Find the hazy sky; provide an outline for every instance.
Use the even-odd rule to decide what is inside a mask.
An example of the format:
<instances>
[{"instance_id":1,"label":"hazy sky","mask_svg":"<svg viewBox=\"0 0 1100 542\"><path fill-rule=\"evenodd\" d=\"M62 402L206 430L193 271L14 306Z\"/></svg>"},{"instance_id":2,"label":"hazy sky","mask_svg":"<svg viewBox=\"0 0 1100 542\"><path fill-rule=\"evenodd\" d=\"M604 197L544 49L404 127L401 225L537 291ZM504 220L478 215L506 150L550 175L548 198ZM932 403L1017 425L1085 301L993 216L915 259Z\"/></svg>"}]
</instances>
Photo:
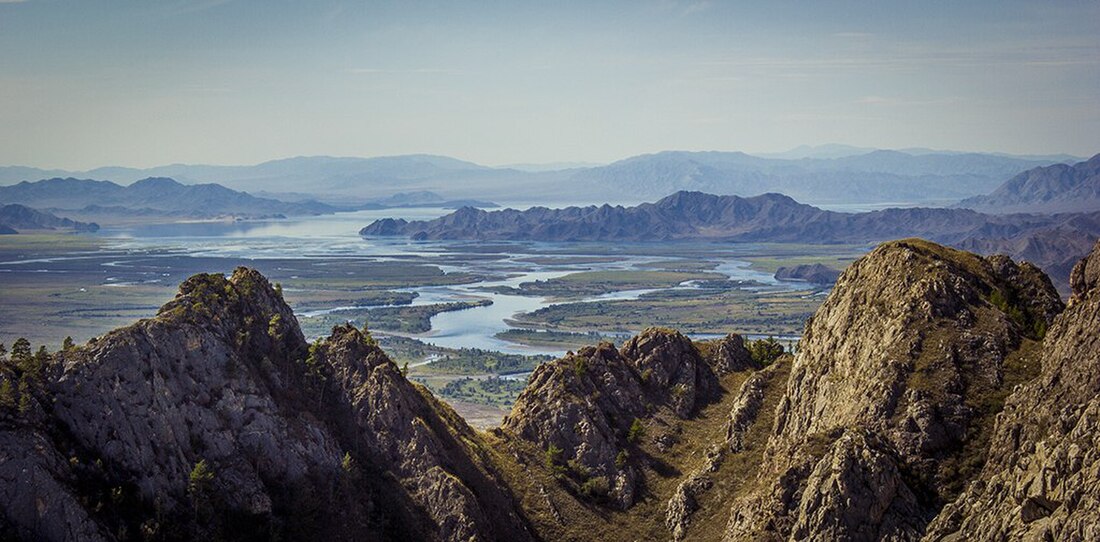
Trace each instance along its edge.
<instances>
[{"instance_id":1,"label":"hazy sky","mask_svg":"<svg viewBox=\"0 0 1100 542\"><path fill-rule=\"evenodd\" d=\"M372 156L411 153L443 154L487 164L568 161L606 161L664 149L778 151L802 144L840 143L891 148L915 146L969 150L1090 155L1100 152L1100 2L993 1L725 2L357 2L337 0L0 0L0 164L77 168L111 165L146 166L167 163L250 163L296 155Z\"/></svg>"}]
</instances>

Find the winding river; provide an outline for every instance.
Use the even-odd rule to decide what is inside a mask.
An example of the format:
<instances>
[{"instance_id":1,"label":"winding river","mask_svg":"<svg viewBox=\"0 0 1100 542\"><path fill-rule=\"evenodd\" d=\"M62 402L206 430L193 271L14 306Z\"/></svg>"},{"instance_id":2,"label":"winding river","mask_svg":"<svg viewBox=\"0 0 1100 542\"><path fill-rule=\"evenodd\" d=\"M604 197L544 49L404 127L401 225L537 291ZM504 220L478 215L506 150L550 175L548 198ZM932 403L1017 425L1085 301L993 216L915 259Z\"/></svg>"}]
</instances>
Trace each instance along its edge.
<instances>
[{"instance_id":1,"label":"winding river","mask_svg":"<svg viewBox=\"0 0 1100 542\"><path fill-rule=\"evenodd\" d=\"M417 208L369 211L261 222L207 222L121 228L102 232L117 248L167 250L175 254L249 259L335 257L369 257L377 261L414 256L447 272L473 272L490 278L471 284L405 288L418 294L412 304L417 305L487 298L493 301L491 305L440 313L431 319L432 331L416 337L428 343L451 348L469 347L513 353L561 353L560 349L525 346L497 339L494 335L509 328L505 321L518 313L533 311L550 305L551 301L542 298L484 291L494 287L516 287L525 282L554 279L580 270L631 269L666 257L625 255L612 262L568 264L568 245L516 244L516 253L508 252L503 259L486 261L475 258L465 261L456 257L468 243L414 242L404 239L363 239L357 233L360 228L378 218L430 219L448 213L449 209ZM752 281L770 288L807 288L803 285L776 281L772 275L751 269L745 260L729 259L722 262L713 270L737 281ZM656 290L648 289L613 292L587 298L579 301L630 300ZM333 306L309 309L298 314L306 317L362 307ZM545 254L548 247L559 257L566 258L559 264ZM539 265L528 261L534 254L540 256ZM689 281L676 288L694 288L694 284Z\"/></svg>"}]
</instances>

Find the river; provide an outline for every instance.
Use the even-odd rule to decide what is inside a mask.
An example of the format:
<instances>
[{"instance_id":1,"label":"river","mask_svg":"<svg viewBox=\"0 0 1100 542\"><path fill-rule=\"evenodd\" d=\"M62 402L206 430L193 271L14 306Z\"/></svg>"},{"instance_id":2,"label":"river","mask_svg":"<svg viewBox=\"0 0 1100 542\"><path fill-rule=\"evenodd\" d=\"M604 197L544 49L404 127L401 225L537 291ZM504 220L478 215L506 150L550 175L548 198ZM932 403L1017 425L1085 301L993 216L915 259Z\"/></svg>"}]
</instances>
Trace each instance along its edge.
<instances>
[{"instance_id":1,"label":"river","mask_svg":"<svg viewBox=\"0 0 1100 542\"><path fill-rule=\"evenodd\" d=\"M616 261L588 263L569 263L570 244L524 243L491 243L509 248L495 260L455 257L467 250L477 254L479 244L464 242L416 242L405 239L363 239L357 231L377 218L431 219L452 211L439 208L377 210L267 221L225 222L203 222L107 229L101 231L115 249L156 250L192 256L247 259L368 257L374 261L413 257L439 267L448 273L472 272L489 278L470 284L405 288L418 294L412 303L416 305L488 298L494 302L490 305L438 314L431 319L431 331L414 337L438 346L454 348L467 347L521 354L540 353L561 354L561 349L525 346L495 338L496 334L509 328L506 321L518 313L534 311L552 303L542 298L484 291L491 287L518 286L524 282L557 278L582 269L600 270L633 269L642 264L669 259L665 256L616 254ZM720 260L714 271L738 281L752 281L764 288L805 289L807 285L776 281L772 275L751 269L747 261L730 258ZM585 301L636 299L654 289L613 292L580 300ZM314 307L298 313L301 318L360 307L334 305L330 307ZM687 281L676 288L693 288L694 284ZM532 256L539 256L538 263L531 263Z\"/></svg>"}]
</instances>

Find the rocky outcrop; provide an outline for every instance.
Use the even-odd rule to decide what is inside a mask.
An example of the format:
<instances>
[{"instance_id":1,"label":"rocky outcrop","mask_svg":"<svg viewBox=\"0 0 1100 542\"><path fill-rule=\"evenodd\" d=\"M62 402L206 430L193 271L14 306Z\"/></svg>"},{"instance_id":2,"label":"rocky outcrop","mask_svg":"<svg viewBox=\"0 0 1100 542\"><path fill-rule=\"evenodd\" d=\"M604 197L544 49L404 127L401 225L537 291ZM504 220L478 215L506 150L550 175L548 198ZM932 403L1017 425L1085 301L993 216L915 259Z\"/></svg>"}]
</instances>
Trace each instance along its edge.
<instances>
[{"instance_id":1,"label":"rocky outcrop","mask_svg":"<svg viewBox=\"0 0 1100 542\"><path fill-rule=\"evenodd\" d=\"M731 452L739 452L744 450L746 446L746 434L751 426L761 416L767 388L775 384L776 375L779 371L780 366L772 365L766 369L756 372L748 377L739 389L738 396L730 411L726 431L725 444Z\"/></svg>"},{"instance_id":2,"label":"rocky outcrop","mask_svg":"<svg viewBox=\"0 0 1100 542\"><path fill-rule=\"evenodd\" d=\"M1041 333L1062 307L1050 281L1032 266L1015 264L1003 256L986 259L916 239L883 244L844 272L830 296L809 322L777 412L757 491L734 503L727 538L914 539L937 511L958 492L960 481L975 475L985 455L979 444L988 436L992 419L1012 384L1029 378L1035 367L1016 357L1022 347Z\"/></svg>"},{"instance_id":3,"label":"rocky outcrop","mask_svg":"<svg viewBox=\"0 0 1100 542\"><path fill-rule=\"evenodd\" d=\"M840 271L826 266L819 263L813 264L806 264L789 267L779 267L776 271L774 277L779 280L799 280L821 285L832 285L839 277Z\"/></svg>"},{"instance_id":4,"label":"rocky outcrop","mask_svg":"<svg viewBox=\"0 0 1100 542\"><path fill-rule=\"evenodd\" d=\"M981 474L954 503L948 505L929 527L926 540L1092 540L1100 538L1100 440L1100 333L1100 243L1087 258L1078 263L1071 276L1073 291L1068 307L1049 330L1041 350L1042 373L1012 394L997 422L990 444L988 460Z\"/></svg>"},{"instance_id":5,"label":"rocky outcrop","mask_svg":"<svg viewBox=\"0 0 1100 542\"><path fill-rule=\"evenodd\" d=\"M24 411L0 421L0 455L20 458L0 466L0 492L6 492L4 519L16 537L49 540L112 538L272 538L491 540L525 540L532 536L503 483L480 451L478 436L454 413L407 380L369 336L350 326L334 329L332 337L308 346L289 307L259 273L241 267L228 279L220 275L198 275L181 284L180 293L153 318L113 332L61 355L47 371L39 394L49 398L37 419ZM14 473L37 472L33 483Z\"/></svg>"},{"instance_id":6,"label":"rocky outcrop","mask_svg":"<svg viewBox=\"0 0 1100 542\"><path fill-rule=\"evenodd\" d=\"M753 359L750 351L746 348L744 339L740 335L734 334L728 334L727 336L716 341L709 341L701 343L697 343L697 347L708 347L703 357L711 364L716 374L720 377L732 373L760 369L760 363Z\"/></svg>"},{"instance_id":7,"label":"rocky outcrop","mask_svg":"<svg viewBox=\"0 0 1100 542\"><path fill-rule=\"evenodd\" d=\"M633 504L639 490L639 472L636 463L628 460L636 443L645 433L650 418L686 419L699 407L714 399L720 391L714 372L689 339L675 331L651 328L626 342L618 351L609 342L586 348L555 361L543 364L534 371L528 385L503 423L503 429L546 450L551 460L569 467L581 482L602 478L609 488L607 496L617 507L625 509ZM675 439L674 432L648 435L662 446L671 446Z\"/></svg>"},{"instance_id":8,"label":"rocky outcrop","mask_svg":"<svg viewBox=\"0 0 1100 542\"><path fill-rule=\"evenodd\" d=\"M650 328L625 342L620 351L623 358L633 367L652 396L665 403L680 418L688 418L697 407L714 399L719 391L719 385L714 371L703 359L691 341L676 331L656 328ZM726 356L734 356L733 346L726 346Z\"/></svg>"}]
</instances>

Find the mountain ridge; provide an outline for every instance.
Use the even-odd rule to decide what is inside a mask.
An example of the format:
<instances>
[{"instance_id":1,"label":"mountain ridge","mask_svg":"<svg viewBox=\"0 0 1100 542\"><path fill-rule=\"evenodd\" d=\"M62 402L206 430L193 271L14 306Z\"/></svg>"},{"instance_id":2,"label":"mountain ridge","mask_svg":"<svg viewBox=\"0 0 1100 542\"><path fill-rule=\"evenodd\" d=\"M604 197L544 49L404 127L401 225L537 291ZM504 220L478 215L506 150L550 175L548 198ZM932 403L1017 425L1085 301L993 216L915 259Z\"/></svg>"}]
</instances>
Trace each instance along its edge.
<instances>
[{"instance_id":1,"label":"mountain ridge","mask_svg":"<svg viewBox=\"0 0 1100 542\"><path fill-rule=\"evenodd\" d=\"M190 183L216 182L238 190L272 193L296 193L305 182L316 188L313 196L327 201L360 203L399 192L426 190L438 192L448 199L485 199L515 203L561 203L569 193L583 193L600 200L630 203L658 198L682 189L748 195L776 190L813 203L947 202L989 192L1007 178L1029 168L1059 162L1048 157L1016 157L977 153L911 153L870 149L863 153L824 158L808 157L788 159L726 151L667 151L630 157L605 165L532 171L490 167L448 157L432 155L411 155L369 158L339 157L295 157L246 166L169 165L143 169L109 167L83 172L63 172L14 167L0 168L0 182L60 176L105 177L124 184L146 177L171 177Z\"/></svg>"},{"instance_id":2,"label":"mountain ridge","mask_svg":"<svg viewBox=\"0 0 1100 542\"><path fill-rule=\"evenodd\" d=\"M22 230L68 230L78 232L91 232L98 231L99 225L94 222L90 223L75 221L68 218L59 217L49 212L35 209L19 204L0 205L0 226L6 227L12 234Z\"/></svg>"},{"instance_id":3,"label":"mountain ridge","mask_svg":"<svg viewBox=\"0 0 1100 542\"><path fill-rule=\"evenodd\" d=\"M361 236L406 236L416 239L449 239L559 241L613 241L644 242L682 240L725 242L809 242L814 244L879 242L912 235L989 254L1000 252L1028 259L1062 277L1068 277L1068 268L1088 250L1100 233L1100 212L1053 215L989 215L966 209L922 208L896 208L860 213L841 213L803 204L783 194L764 194L756 197L724 196L682 191L656 201L631 207L605 205L556 209L537 207L522 211L511 209L488 211L467 208L434 220L416 221L380 219L360 230ZM1068 283L1064 278L1057 282L1063 291L1068 293Z\"/></svg>"},{"instance_id":4,"label":"mountain ridge","mask_svg":"<svg viewBox=\"0 0 1100 542\"><path fill-rule=\"evenodd\" d=\"M989 194L971 197L960 202L955 206L997 213L1022 212L1083 212L1100 210L1100 153L1091 158L1071 165L1059 164L1031 169L1014 176Z\"/></svg>"},{"instance_id":5,"label":"mountain ridge","mask_svg":"<svg viewBox=\"0 0 1100 542\"><path fill-rule=\"evenodd\" d=\"M119 207L127 209L149 209L177 216L183 214L198 218L210 218L228 215L249 216L265 216L285 214L307 215L333 212L337 208L316 202L288 203L272 199L258 197L213 183L186 185L167 177L149 177L124 186L108 181L68 178L54 178L0 187L0 199L35 207L53 209L71 214L91 210Z\"/></svg>"},{"instance_id":6,"label":"mountain ridge","mask_svg":"<svg viewBox=\"0 0 1100 542\"><path fill-rule=\"evenodd\" d=\"M1077 443L1100 440L1100 423L1095 422L1100 306L1100 243L1072 271L1073 295L1065 306L1042 271L1002 256L982 257L915 238L884 243L847 269L809 323L797 354L759 361L736 334L712 341L692 341L673 330L652 328L616 347L602 342L540 366L501 428L476 432L425 389L409 382L366 333L350 325L337 326L329 337L309 346L276 289L254 270L190 277L156 316L43 359L17 349L0 366L0 535L48 540L311 537L452 540L632 540L670 537L675 540L958 540L975 537L1034 536L1087 540L1095 528L1097 471L1100 456ZM1053 475L1057 484L1036 483Z\"/></svg>"}]
</instances>

